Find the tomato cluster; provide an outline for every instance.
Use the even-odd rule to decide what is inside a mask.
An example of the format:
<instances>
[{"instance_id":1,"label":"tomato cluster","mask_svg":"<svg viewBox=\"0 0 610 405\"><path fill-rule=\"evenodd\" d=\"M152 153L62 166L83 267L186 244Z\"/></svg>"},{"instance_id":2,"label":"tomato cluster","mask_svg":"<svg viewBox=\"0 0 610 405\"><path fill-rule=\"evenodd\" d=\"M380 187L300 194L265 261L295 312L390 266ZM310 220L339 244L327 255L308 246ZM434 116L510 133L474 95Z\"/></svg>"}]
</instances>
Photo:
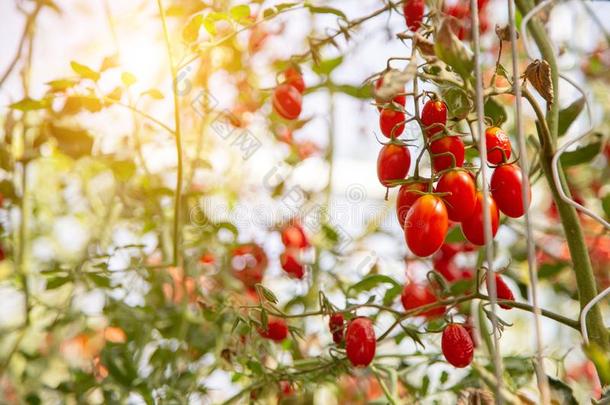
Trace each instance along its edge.
<instances>
[{"instance_id":1,"label":"tomato cluster","mask_svg":"<svg viewBox=\"0 0 610 405\"><path fill-rule=\"evenodd\" d=\"M477 188L476 177L470 167L465 168L465 145L460 136L452 133L447 125L449 112L445 103L434 95L423 106L419 121L424 137L424 144L430 156L432 170L430 179L423 179L417 175L406 180L411 166L411 156L407 144L398 138L404 129L404 111L405 99L399 92L387 102L376 96L376 103L380 111L380 126L383 133L391 140L382 146L377 159L377 173L380 183L387 188L400 185L396 205L397 217L404 231L406 243L412 253L420 257L427 257L438 251L444 243L447 232L453 223L459 223L465 237L470 243L480 246L484 244L483 220L483 193ZM487 162L496 166L491 179L490 193L487 203L491 218L492 236L495 237L500 222L499 211L510 217L518 218L526 212L521 196L522 178L520 169L515 163L508 163L512 150L508 136L498 127L488 127L485 133L487 148ZM374 84L377 91L385 77L381 76Z\"/></svg>"},{"instance_id":2,"label":"tomato cluster","mask_svg":"<svg viewBox=\"0 0 610 405\"><path fill-rule=\"evenodd\" d=\"M302 107L302 95L305 90L305 84L300 71L294 66L290 66L284 73L284 81L274 89L272 97L272 103L274 110L278 115L287 120L294 120L298 118L301 113Z\"/></svg>"}]
</instances>

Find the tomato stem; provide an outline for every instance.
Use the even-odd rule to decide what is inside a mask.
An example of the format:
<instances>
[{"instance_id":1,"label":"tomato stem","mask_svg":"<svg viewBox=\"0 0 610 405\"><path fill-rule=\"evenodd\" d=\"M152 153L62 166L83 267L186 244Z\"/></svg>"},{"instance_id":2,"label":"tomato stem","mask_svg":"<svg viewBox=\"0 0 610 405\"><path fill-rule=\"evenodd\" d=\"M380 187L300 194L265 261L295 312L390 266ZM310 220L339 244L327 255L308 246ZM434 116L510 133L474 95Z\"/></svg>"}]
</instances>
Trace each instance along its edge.
<instances>
[{"instance_id":1,"label":"tomato stem","mask_svg":"<svg viewBox=\"0 0 610 405\"><path fill-rule=\"evenodd\" d=\"M597 288L589 254L576 210L571 206L562 200L557 187L562 187L567 191L565 175L563 170L559 170L560 184L555 184L552 173L552 159L555 153L558 132L559 102L550 104L545 116L532 94L524 87L522 93L534 109L538 119L541 124L538 134L541 145L540 163L548 183L561 220L573 264L573 269L576 280L581 309L597 295ZM528 28L540 50L543 58L549 65L551 69L551 80L556 100L559 100L558 76L559 72L552 45L542 24L536 19L531 19ZM608 351L610 347L608 332L605 327L599 306L597 305L592 308L586 321L590 339L604 351ZM516 0L517 5L523 16L533 8L532 0ZM599 372L602 385L610 384L610 379Z\"/></svg>"}]
</instances>

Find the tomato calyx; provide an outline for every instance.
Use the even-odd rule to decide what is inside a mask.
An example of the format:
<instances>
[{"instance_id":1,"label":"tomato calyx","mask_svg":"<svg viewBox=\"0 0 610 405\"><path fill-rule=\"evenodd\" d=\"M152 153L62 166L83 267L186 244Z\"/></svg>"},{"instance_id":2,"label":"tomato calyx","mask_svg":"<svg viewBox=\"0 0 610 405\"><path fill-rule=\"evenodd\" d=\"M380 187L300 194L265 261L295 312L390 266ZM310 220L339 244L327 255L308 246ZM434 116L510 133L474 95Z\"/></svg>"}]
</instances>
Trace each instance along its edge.
<instances>
[{"instance_id":1,"label":"tomato calyx","mask_svg":"<svg viewBox=\"0 0 610 405\"><path fill-rule=\"evenodd\" d=\"M505 149L498 146L495 146L488 150L488 154L489 154L496 151L500 153L501 155L501 160L500 162L496 164L487 162L487 166L491 168L495 168L506 165L514 164L518 162L519 158L517 157L511 161L508 160L507 154Z\"/></svg>"}]
</instances>

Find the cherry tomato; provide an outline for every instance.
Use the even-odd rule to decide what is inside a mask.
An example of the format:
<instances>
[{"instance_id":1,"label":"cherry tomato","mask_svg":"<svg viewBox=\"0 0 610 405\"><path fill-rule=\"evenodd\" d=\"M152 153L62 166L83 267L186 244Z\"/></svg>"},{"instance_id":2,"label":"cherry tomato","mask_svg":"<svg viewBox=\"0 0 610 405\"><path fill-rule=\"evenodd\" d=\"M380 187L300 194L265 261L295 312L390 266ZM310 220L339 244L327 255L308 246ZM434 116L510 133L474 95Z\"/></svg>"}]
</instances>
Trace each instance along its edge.
<instances>
[{"instance_id":1,"label":"cherry tomato","mask_svg":"<svg viewBox=\"0 0 610 405\"><path fill-rule=\"evenodd\" d=\"M379 120L380 128L382 132L386 137L391 138L392 136L397 137L401 135L404 130L405 113L387 108L383 108L380 113Z\"/></svg>"},{"instance_id":2,"label":"cherry tomato","mask_svg":"<svg viewBox=\"0 0 610 405\"><path fill-rule=\"evenodd\" d=\"M416 255L420 257L426 257L436 252L442 245L448 229L448 216L446 207L442 200L438 197L428 194L417 199L408 212L404 224L405 239L410 250Z\"/></svg>"},{"instance_id":3,"label":"cherry tomato","mask_svg":"<svg viewBox=\"0 0 610 405\"><path fill-rule=\"evenodd\" d=\"M405 184L401 185L397 197L396 205L397 217L399 221L400 226L404 228L404 222L407 214L409 210L414 203L422 194L413 191L418 191L423 192L427 191L428 187L428 183L418 182L412 182Z\"/></svg>"},{"instance_id":4,"label":"cherry tomato","mask_svg":"<svg viewBox=\"0 0 610 405\"><path fill-rule=\"evenodd\" d=\"M369 318L359 317L352 320L348 325L345 337L346 343L346 354L352 365L356 367L366 367L371 363L375 355L376 347L376 339L372 321Z\"/></svg>"},{"instance_id":5,"label":"cherry tomato","mask_svg":"<svg viewBox=\"0 0 610 405\"><path fill-rule=\"evenodd\" d=\"M292 277L299 279L302 279L304 275L304 267L297 258L295 253L289 251L281 254L280 257L280 261L282 269Z\"/></svg>"},{"instance_id":6,"label":"cherry tomato","mask_svg":"<svg viewBox=\"0 0 610 405\"><path fill-rule=\"evenodd\" d=\"M444 356L449 363L458 368L463 368L467 366L472 362L474 350L474 347L472 339L466 328L458 324L452 323L447 325L443 331L442 338L442 351Z\"/></svg>"},{"instance_id":7,"label":"cherry tomato","mask_svg":"<svg viewBox=\"0 0 610 405\"><path fill-rule=\"evenodd\" d=\"M496 295L498 299L503 300L514 301L514 296L511 289L508 286L502 277L498 274L494 272L496 291ZM498 304L502 308L508 310L512 309L512 307L508 305L504 304ZM490 290L490 284L489 279L486 278L486 282L488 293Z\"/></svg>"},{"instance_id":8,"label":"cherry tomato","mask_svg":"<svg viewBox=\"0 0 610 405\"><path fill-rule=\"evenodd\" d=\"M458 136L449 136L433 141L430 145L430 152L434 155L444 153L450 153L454 156L454 160L450 155L434 156L431 157L435 172L439 172L446 169L451 168L453 163L455 162L455 167L462 167L464 162L465 154L465 148L462 139Z\"/></svg>"},{"instance_id":9,"label":"cherry tomato","mask_svg":"<svg viewBox=\"0 0 610 405\"><path fill-rule=\"evenodd\" d=\"M291 382L283 380L284 381L280 381L279 386L282 398L286 398L295 395L295 390Z\"/></svg>"},{"instance_id":10,"label":"cherry tomato","mask_svg":"<svg viewBox=\"0 0 610 405\"><path fill-rule=\"evenodd\" d=\"M288 335L288 327L285 320L283 318L269 317L268 320L266 329L258 328L258 333L263 337L272 340L276 342L280 342L284 340Z\"/></svg>"},{"instance_id":11,"label":"cherry tomato","mask_svg":"<svg viewBox=\"0 0 610 405\"><path fill-rule=\"evenodd\" d=\"M409 29L414 32L420 28L423 18L424 13L425 1L423 0L405 0L403 7L403 13L405 18L406 24Z\"/></svg>"},{"instance_id":12,"label":"cherry tomato","mask_svg":"<svg viewBox=\"0 0 610 405\"><path fill-rule=\"evenodd\" d=\"M344 321L345 323L344 317L342 313L335 313L330 316L329 323L329 328L331 333L333 337L334 344L339 344L343 341L344 335Z\"/></svg>"},{"instance_id":13,"label":"cherry tomato","mask_svg":"<svg viewBox=\"0 0 610 405\"><path fill-rule=\"evenodd\" d=\"M463 2L458 2L452 5L446 5L444 12L449 15L455 17L455 19L451 21L452 30L458 38L458 39L462 40L466 39L470 37L470 29L471 25L470 14L470 9L469 5Z\"/></svg>"},{"instance_id":14,"label":"cherry tomato","mask_svg":"<svg viewBox=\"0 0 610 405\"><path fill-rule=\"evenodd\" d=\"M462 230L464 235L468 241L475 245L481 246L485 244L483 225L483 192L478 192L475 208L471 216L462 222ZM499 226L499 212L496 203L492 196L489 196L488 203L491 217L492 233L492 237L495 237Z\"/></svg>"},{"instance_id":15,"label":"cherry tomato","mask_svg":"<svg viewBox=\"0 0 610 405\"><path fill-rule=\"evenodd\" d=\"M302 106L302 97L300 92L292 85L284 83L276 87L273 94L272 101L274 109L280 116L288 120L294 120L300 115Z\"/></svg>"},{"instance_id":16,"label":"cherry tomato","mask_svg":"<svg viewBox=\"0 0 610 405\"><path fill-rule=\"evenodd\" d=\"M508 164L496 167L491 177L490 188L491 193L501 212L510 217L515 218L521 217L525 212L522 196L522 174L520 168L513 164ZM528 188L528 206L531 199L531 189Z\"/></svg>"},{"instance_id":17,"label":"cherry tomato","mask_svg":"<svg viewBox=\"0 0 610 405\"><path fill-rule=\"evenodd\" d=\"M401 301L405 310L408 311L413 310L420 307L438 302L438 299L428 285L419 284L412 282L408 282L404 287L401 297ZM436 308L420 313L419 315L430 319L441 316L445 313L445 306Z\"/></svg>"},{"instance_id":18,"label":"cherry tomato","mask_svg":"<svg viewBox=\"0 0 610 405\"><path fill-rule=\"evenodd\" d=\"M253 288L255 284L262 282L263 276L268 264L268 259L264 250L256 244L251 243L249 244L245 244L234 248L231 254L231 265L233 273L239 280L243 282L246 287Z\"/></svg>"},{"instance_id":19,"label":"cherry tomato","mask_svg":"<svg viewBox=\"0 0 610 405\"><path fill-rule=\"evenodd\" d=\"M473 179L468 172L461 170L452 170L442 175L437 184L436 191L440 193L451 193L442 197L447 209L449 219L453 221L460 222L464 220L472 215L476 202L476 186Z\"/></svg>"},{"instance_id":20,"label":"cherry tomato","mask_svg":"<svg viewBox=\"0 0 610 405\"><path fill-rule=\"evenodd\" d=\"M431 137L438 133L442 132L447 122L447 106L443 101L437 100L428 100L423 107L421 115L421 121L424 127L424 131L427 136Z\"/></svg>"},{"instance_id":21,"label":"cherry tomato","mask_svg":"<svg viewBox=\"0 0 610 405\"><path fill-rule=\"evenodd\" d=\"M377 172L378 178L382 185L387 187L391 187L390 183L394 180L401 180L405 178L409 171L411 160L409 149L405 145L390 144L384 145L380 151L377 162Z\"/></svg>"},{"instance_id":22,"label":"cherry tomato","mask_svg":"<svg viewBox=\"0 0 610 405\"><path fill-rule=\"evenodd\" d=\"M282 242L286 248L296 248L300 249L309 247L310 245L307 237L301 225L297 223L292 224L288 225L282 229L281 234Z\"/></svg>"},{"instance_id":23,"label":"cherry tomato","mask_svg":"<svg viewBox=\"0 0 610 405\"><path fill-rule=\"evenodd\" d=\"M392 100L393 102L398 104L404 107L406 103L406 95L402 94L400 94L395 96ZM384 78L384 76L379 77L375 82L375 89L377 90L382 86ZM378 109L380 112L382 109L382 104L387 103L387 100L379 99L379 97L376 101Z\"/></svg>"},{"instance_id":24,"label":"cherry tomato","mask_svg":"<svg viewBox=\"0 0 610 405\"><path fill-rule=\"evenodd\" d=\"M289 66L284 72L285 83L291 85L297 89L301 95L305 89L305 85L304 80L300 71L294 66Z\"/></svg>"},{"instance_id":25,"label":"cherry tomato","mask_svg":"<svg viewBox=\"0 0 610 405\"><path fill-rule=\"evenodd\" d=\"M460 268L456 264L453 260L451 260L444 258L436 258L436 256L433 260L434 270L438 271L449 283L462 279L462 272Z\"/></svg>"},{"instance_id":26,"label":"cherry tomato","mask_svg":"<svg viewBox=\"0 0 610 405\"><path fill-rule=\"evenodd\" d=\"M512 149L509 138L501 128L497 127L489 127L485 133L486 140L487 158L488 162L492 164L499 164L504 161L502 151L503 151L507 161L510 158Z\"/></svg>"}]
</instances>

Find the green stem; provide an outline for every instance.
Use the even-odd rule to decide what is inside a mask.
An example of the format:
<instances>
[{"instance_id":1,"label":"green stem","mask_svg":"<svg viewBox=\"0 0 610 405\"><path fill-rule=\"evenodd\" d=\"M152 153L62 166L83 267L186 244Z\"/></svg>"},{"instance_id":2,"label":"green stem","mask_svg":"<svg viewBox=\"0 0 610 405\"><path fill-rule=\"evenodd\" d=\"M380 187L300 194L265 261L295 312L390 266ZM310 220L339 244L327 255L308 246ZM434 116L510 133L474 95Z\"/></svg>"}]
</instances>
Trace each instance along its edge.
<instances>
[{"instance_id":1,"label":"green stem","mask_svg":"<svg viewBox=\"0 0 610 405\"><path fill-rule=\"evenodd\" d=\"M175 194L174 219L173 228L173 265L178 265L180 261L179 247L180 245L180 224L181 198L183 178L183 162L181 138L180 111L178 93L177 73L173 58L170 40L167 25L165 11L160 0L157 1L162 23L164 39L166 45L172 81L173 100L174 108L175 132L174 130L177 158L177 178Z\"/></svg>"},{"instance_id":2,"label":"green stem","mask_svg":"<svg viewBox=\"0 0 610 405\"><path fill-rule=\"evenodd\" d=\"M555 103L549 107L546 116L546 126L540 109L530 93L524 88L523 95L534 108L541 126L539 134L541 145L540 163L548 183L561 220L573 264L573 270L575 275L581 308L593 299L598 293L592 266L582 230L576 210L570 205L562 200L552 176L552 159L555 153L555 147L558 135L558 68L550 41L542 25L538 20L532 19L528 26L544 58L549 64L551 68L553 90L555 95ZM599 306L594 306L589 313L586 324L591 342L597 344L603 351L608 351L610 347L608 332L605 327ZM522 14L525 15L532 7L531 0L515 0ZM564 190L568 190L564 172L559 169L560 185ZM610 384L610 380L602 378L602 385ZM601 377L605 373L599 373Z\"/></svg>"}]
</instances>

